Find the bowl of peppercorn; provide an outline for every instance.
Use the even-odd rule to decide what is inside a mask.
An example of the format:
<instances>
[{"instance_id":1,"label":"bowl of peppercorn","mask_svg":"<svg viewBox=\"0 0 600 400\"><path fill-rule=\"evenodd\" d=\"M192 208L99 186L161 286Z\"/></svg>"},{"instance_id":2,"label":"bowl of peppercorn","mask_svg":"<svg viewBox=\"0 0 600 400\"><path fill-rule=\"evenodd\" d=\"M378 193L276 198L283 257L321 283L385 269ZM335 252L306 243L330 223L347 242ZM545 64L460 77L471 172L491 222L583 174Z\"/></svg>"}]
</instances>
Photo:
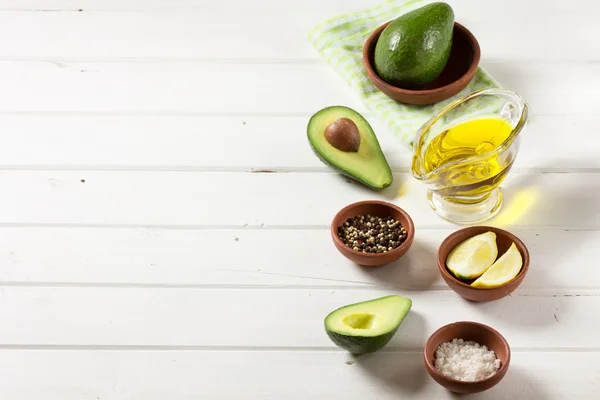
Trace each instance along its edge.
<instances>
[{"instance_id":1,"label":"bowl of peppercorn","mask_svg":"<svg viewBox=\"0 0 600 400\"><path fill-rule=\"evenodd\" d=\"M393 204L383 201L372 200L353 203L340 210L335 216L331 225L331 233L334 244L341 254L350 260L360 265L369 266L380 266L394 262L407 253L412 244L414 237L414 225L410 216L401 208Z\"/></svg>"}]
</instances>

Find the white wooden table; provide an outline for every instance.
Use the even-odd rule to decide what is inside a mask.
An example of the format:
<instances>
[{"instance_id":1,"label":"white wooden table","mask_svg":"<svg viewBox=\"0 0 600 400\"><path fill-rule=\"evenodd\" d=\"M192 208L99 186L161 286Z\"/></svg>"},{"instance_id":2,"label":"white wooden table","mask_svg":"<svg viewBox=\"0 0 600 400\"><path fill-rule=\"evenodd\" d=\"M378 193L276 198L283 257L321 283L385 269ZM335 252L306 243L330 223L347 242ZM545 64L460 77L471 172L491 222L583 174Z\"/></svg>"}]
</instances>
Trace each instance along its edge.
<instances>
[{"instance_id":1,"label":"white wooden table","mask_svg":"<svg viewBox=\"0 0 600 400\"><path fill-rule=\"evenodd\" d=\"M453 397L426 376L421 353L425 339L439 326L458 320L474 320L495 326L512 345L513 359L506 379L479 399L595 399L600 378L600 275L598 267L600 231L600 63L600 4L596 1L451 0L458 19L476 34L482 47L482 64L506 87L521 93L531 105L532 114L515 167L505 183L506 209L492 224L509 228L524 240L532 252L532 265L524 284L510 297L488 304L469 304L447 288L437 273L434 255L441 240L458 227L442 221L427 207L424 188L408 174L410 153L375 120L371 120L395 173L395 185L382 193L374 193L331 172L310 151L304 130L310 114L327 105L345 104L371 117L355 95L307 44L306 35L311 26L335 14L376 4L368 0L306 0L295 2L271 0L1 0L0 9L0 400L333 399L447 399ZM328 224L337 210L352 201L379 197L399 204L413 216L418 232L410 253L400 263L377 269L359 268L337 253L329 239ZM322 327L325 314L342 305L394 293L412 298L414 307L391 343L381 352L355 359L331 344Z\"/></svg>"}]
</instances>

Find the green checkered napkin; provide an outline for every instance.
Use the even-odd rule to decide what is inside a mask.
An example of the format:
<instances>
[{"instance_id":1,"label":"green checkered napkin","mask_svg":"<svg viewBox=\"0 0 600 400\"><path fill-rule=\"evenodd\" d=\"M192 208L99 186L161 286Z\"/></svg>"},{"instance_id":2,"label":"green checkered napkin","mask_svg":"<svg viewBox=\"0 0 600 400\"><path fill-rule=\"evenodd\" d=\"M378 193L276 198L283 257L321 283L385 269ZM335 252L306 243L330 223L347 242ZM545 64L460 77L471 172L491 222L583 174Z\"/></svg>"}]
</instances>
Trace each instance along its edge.
<instances>
[{"instance_id":1,"label":"green checkered napkin","mask_svg":"<svg viewBox=\"0 0 600 400\"><path fill-rule=\"evenodd\" d=\"M411 147L415 134L421 125L448 103L471 92L487 88L500 87L499 83L479 66L474 78L465 89L454 97L436 104L425 106L417 106L400 103L388 97L376 88L369 79L364 68L362 60L362 51L365 41L374 30L382 24L429 2L424 0L388 0L377 6L361 11L340 15L329 19L316 26L309 34L309 41L324 59L359 95L369 110L378 118L386 124L390 131L406 145Z\"/></svg>"}]
</instances>

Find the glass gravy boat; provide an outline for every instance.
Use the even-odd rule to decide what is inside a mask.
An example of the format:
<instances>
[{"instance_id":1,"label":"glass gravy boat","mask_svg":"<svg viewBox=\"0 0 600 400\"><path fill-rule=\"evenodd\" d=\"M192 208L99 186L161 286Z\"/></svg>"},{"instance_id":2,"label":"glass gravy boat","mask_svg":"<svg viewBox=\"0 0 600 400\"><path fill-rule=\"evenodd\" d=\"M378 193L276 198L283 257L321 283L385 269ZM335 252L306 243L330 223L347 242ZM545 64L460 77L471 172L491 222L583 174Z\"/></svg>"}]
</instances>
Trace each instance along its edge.
<instances>
[{"instance_id":1,"label":"glass gravy boat","mask_svg":"<svg viewBox=\"0 0 600 400\"><path fill-rule=\"evenodd\" d=\"M472 93L446 106L420 128L414 141L414 151L411 171L414 177L427 185L428 191L427 196L431 206L439 216L449 221L461 224L469 224L479 222L495 216L500 210L502 203L502 194L499 186L511 169L519 148L519 135L528 118L528 105L517 93L503 89L487 89ZM512 129L504 141L497 146L490 146L489 142L481 143L486 152L467 156L449 157L447 161L433 169L427 169L426 151L431 141L451 128L465 122L486 118L492 118L504 120Z\"/></svg>"}]
</instances>

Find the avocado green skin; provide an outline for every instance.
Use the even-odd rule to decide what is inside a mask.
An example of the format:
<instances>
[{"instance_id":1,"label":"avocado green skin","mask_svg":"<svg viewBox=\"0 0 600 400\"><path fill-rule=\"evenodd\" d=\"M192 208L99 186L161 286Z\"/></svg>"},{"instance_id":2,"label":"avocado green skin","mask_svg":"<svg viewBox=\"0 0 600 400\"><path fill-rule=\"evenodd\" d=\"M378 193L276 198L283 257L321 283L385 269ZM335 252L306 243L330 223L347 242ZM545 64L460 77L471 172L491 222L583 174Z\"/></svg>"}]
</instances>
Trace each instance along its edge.
<instances>
[{"instance_id":1,"label":"avocado green skin","mask_svg":"<svg viewBox=\"0 0 600 400\"><path fill-rule=\"evenodd\" d=\"M325 329L327 334L334 344L347 351L353 354L358 355L376 352L385 346L393 338L399 327L398 325L395 329L379 336L365 337L351 336L339 334L330 330L326 326Z\"/></svg>"},{"instance_id":2,"label":"avocado green skin","mask_svg":"<svg viewBox=\"0 0 600 400\"><path fill-rule=\"evenodd\" d=\"M336 325L331 322L328 325L328 320L335 317L340 312L356 310L356 307L361 307L369 303L375 309L382 306L386 300L396 298L400 298L400 296L391 295L347 305L335 310L328 314L324 321L325 330L329 338L338 346L353 354L358 355L375 352L386 346L396 333L412 307L412 300L407 298L402 298L402 314L395 327L379 335L371 335L365 336L353 335L349 335L337 332L332 325Z\"/></svg>"},{"instance_id":3,"label":"avocado green skin","mask_svg":"<svg viewBox=\"0 0 600 400\"><path fill-rule=\"evenodd\" d=\"M309 130L313 122L313 120L321 114L327 113L331 110L343 108L349 113L345 116L351 119L356 118L360 118L368 127L374 143L383 158L385 171L389 178L383 185L375 185L367 179L352 174L338 166L335 165L322 155L314 146L309 136L309 144L311 149L318 159L336 172L363 184L372 189L377 191L382 190L390 186L393 181L393 174L382 151L378 140L367 120L354 110L350 108L342 106L331 106L323 109L314 114L309 121L308 126Z\"/></svg>"},{"instance_id":4,"label":"avocado green skin","mask_svg":"<svg viewBox=\"0 0 600 400\"><path fill-rule=\"evenodd\" d=\"M451 51L454 23L454 12L448 4L441 2L429 4L400 16L389 24L382 32L376 44L374 55L374 64L376 72L383 80L392 85L407 89L416 89L421 88L435 79L440 75L447 63Z\"/></svg>"},{"instance_id":5,"label":"avocado green skin","mask_svg":"<svg viewBox=\"0 0 600 400\"><path fill-rule=\"evenodd\" d=\"M393 176L391 170L388 165L390 180L381 186L376 186L372 185L369 181L365 180L353 175L342 169L332 164L319 153L314 147L310 141L309 142L310 146L313 152L318 158L322 162L330 168L331 168L338 173L352 179L357 181L372 189L377 191L382 190L388 187L392 184L393 180Z\"/></svg>"}]
</instances>

